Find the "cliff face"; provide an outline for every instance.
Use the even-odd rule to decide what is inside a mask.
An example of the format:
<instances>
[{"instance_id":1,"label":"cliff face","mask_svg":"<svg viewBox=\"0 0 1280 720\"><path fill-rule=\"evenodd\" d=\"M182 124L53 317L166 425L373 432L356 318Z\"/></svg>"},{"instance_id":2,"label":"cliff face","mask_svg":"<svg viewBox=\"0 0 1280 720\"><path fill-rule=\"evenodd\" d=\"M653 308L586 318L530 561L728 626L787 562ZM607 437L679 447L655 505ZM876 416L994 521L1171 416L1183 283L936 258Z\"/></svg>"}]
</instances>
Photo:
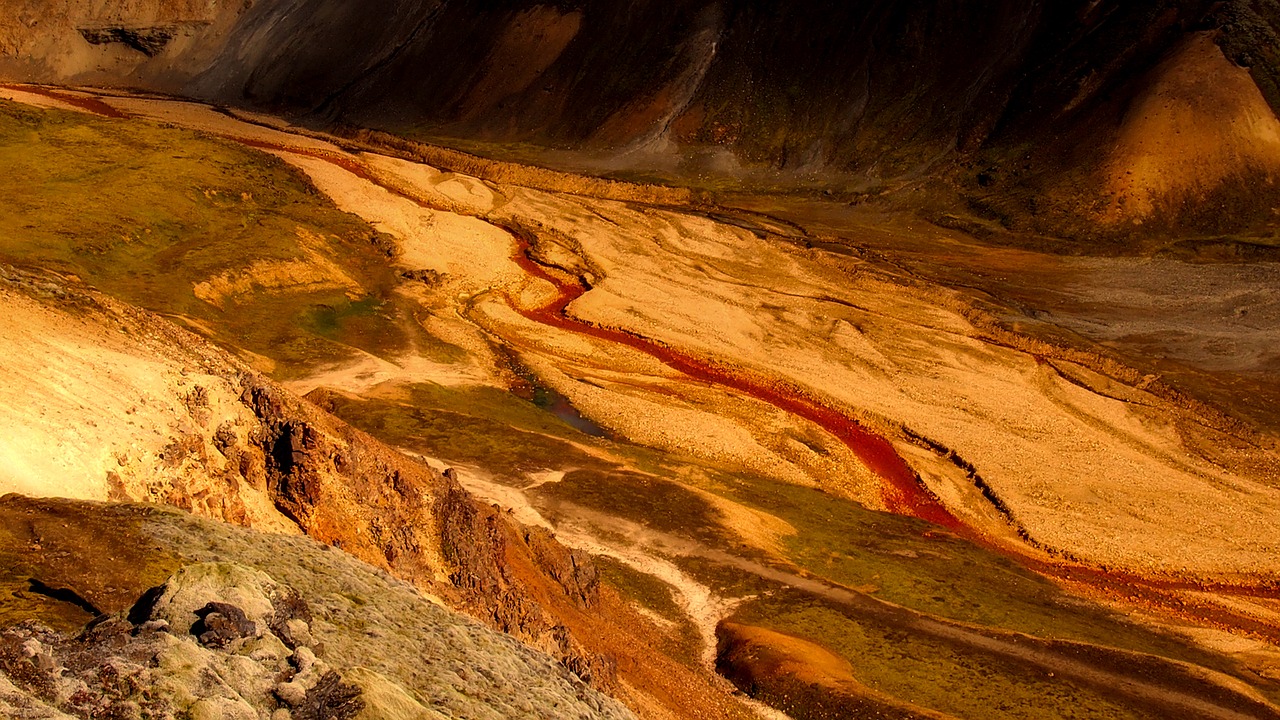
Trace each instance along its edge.
<instances>
[{"instance_id":1,"label":"cliff face","mask_svg":"<svg viewBox=\"0 0 1280 720\"><path fill-rule=\"evenodd\" d=\"M5 0L0 3L0 56L5 76L55 82L77 79L92 82L176 89L183 78L210 64L215 52L235 28L246 4L235 0L128 0L124 2L82 1L52 4L33 0Z\"/></svg>"},{"instance_id":2,"label":"cliff face","mask_svg":"<svg viewBox=\"0 0 1280 720\"><path fill-rule=\"evenodd\" d=\"M979 146L997 126L1056 119L1068 105L1073 111L1152 63L1187 29L1215 24L1207 2L1125 4L974 2L749 3L736 0L618 3L587 0L553 3L378 0L361 6L303 1L261 0L255 3L140 2L108 8L73 2L63 15L15 2L6 45L9 66L24 66L33 79L93 79L164 86L216 99L242 101L364 124L426 128L450 134L618 149L657 148L668 141L727 146L746 158L791 168L821 165L867 168L886 163L901 169L951 148Z\"/></svg>"}]
</instances>

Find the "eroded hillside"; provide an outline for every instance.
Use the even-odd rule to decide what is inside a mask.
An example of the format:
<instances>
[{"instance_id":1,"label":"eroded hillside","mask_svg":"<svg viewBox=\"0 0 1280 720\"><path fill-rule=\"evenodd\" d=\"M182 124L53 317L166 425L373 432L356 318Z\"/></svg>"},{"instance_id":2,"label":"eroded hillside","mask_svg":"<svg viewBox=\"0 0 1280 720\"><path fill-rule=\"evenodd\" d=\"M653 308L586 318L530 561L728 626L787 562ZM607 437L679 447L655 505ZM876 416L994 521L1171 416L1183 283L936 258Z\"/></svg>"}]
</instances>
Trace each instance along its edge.
<instances>
[{"instance_id":1,"label":"eroded hillside","mask_svg":"<svg viewBox=\"0 0 1280 720\"><path fill-rule=\"evenodd\" d=\"M5 341L18 361L3 368L11 428L5 488L30 494L161 501L232 522L307 534L394 573L545 650L646 717L738 717L754 712L713 671L798 718L853 711L925 717L1080 717L1274 717L1277 694L1274 518L1277 512L1275 436L1077 337L1022 331L1032 319L1010 306L869 248L870 235L822 236L772 216L695 205L663 191L496 164L365 133L350 141L308 132L273 118L129 94L9 87L3 118L9 167ZM876 230L906 242L923 237L886 222ZM475 175L433 166L426 157L467 164ZM462 487L507 511L469 500Z\"/></svg>"},{"instance_id":2,"label":"eroded hillside","mask_svg":"<svg viewBox=\"0 0 1280 720\"><path fill-rule=\"evenodd\" d=\"M5 600L0 611L0 713L21 718L132 717L259 718L286 711L293 717L390 718L634 717L550 658L441 605L412 586L342 552L304 538L241 529L155 506L30 499L9 495L0 500L0 553Z\"/></svg>"}]
</instances>

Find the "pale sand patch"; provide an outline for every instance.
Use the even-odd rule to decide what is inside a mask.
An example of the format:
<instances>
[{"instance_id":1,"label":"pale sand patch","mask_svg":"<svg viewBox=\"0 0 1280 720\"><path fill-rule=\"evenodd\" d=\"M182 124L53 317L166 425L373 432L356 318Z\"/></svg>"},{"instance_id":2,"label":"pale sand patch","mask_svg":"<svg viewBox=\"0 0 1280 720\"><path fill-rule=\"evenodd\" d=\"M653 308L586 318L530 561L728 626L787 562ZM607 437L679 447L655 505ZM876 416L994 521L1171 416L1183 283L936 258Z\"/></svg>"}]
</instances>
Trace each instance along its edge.
<instances>
[{"instance_id":1,"label":"pale sand patch","mask_svg":"<svg viewBox=\"0 0 1280 720\"><path fill-rule=\"evenodd\" d=\"M94 96L123 112L135 116L241 141L248 141L318 152L355 159L336 145L313 137L295 134L279 129L263 126L240 120L217 111L207 105L193 102L121 96Z\"/></svg>"},{"instance_id":2,"label":"pale sand patch","mask_svg":"<svg viewBox=\"0 0 1280 720\"><path fill-rule=\"evenodd\" d=\"M87 113L87 111L72 104L44 95L14 88L0 87L0 98L35 107L54 109L83 113Z\"/></svg>"},{"instance_id":3,"label":"pale sand patch","mask_svg":"<svg viewBox=\"0 0 1280 720\"><path fill-rule=\"evenodd\" d=\"M428 165L370 153L365 153L360 156L375 174L385 174L405 182L429 204L447 209L456 209L460 212L473 215L483 215L494 209L500 199L493 190L480 179L439 170Z\"/></svg>"},{"instance_id":4,"label":"pale sand patch","mask_svg":"<svg viewBox=\"0 0 1280 720\"><path fill-rule=\"evenodd\" d=\"M1232 657L1261 676L1273 680L1280 680L1280 648L1267 642L1245 637L1223 630L1199 627L1174 627L1174 631L1187 637L1198 646ZM1165 629L1158 621L1147 621L1155 627Z\"/></svg>"},{"instance_id":5,"label":"pale sand patch","mask_svg":"<svg viewBox=\"0 0 1280 720\"><path fill-rule=\"evenodd\" d=\"M593 290L573 304L571 311L594 322L630 330L680 348L789 379L864 414L869 422L889 428L899 423L956 451L973 465L1035 539L1092 560L1148 571L1193 573L1272 572L1280 541L1270 529L1280 517L1280 491L1189 453L1173 424L1179 409L1135 389L1145 407L1110 398L1074 384L1022 352L982 342L947 293L907 287L857 265L762 241L746 232L663 211L637 211L606 204L606 218L584 210L583 201L506 188L510 200L500 212L534 218L572 237L605 273ZM937 489L949 499L974 497L962 473L930 473L928 479L954 484Z\"/></svg>"},{"instance_id":6,"label":"pale sand patch","mask_svg":"<svg viewBox=\"0 0 1280 720\"><path fill-rule=\"evenodd\" d=\"M504 295L490 294L476 299L467 314L468 318L487 332L521 348L532 350L540 349L562 359L590 362L594 361L616 363L627 369L662 373L666 366L636 351L583 335L556 330L527 319L512 308Z\"/></svg>"},{"instance_id":7,"label":"pale sand patch","mask_svg":"<svg viewBox=\"0 0 1280 720\"><path fill-rule=\"evenodd\" d=\"M786 556L781 544L784 538L797 535L797 529L788 522L768 513L733 502L718 495L696 488L689 488L721 513L723 525L741 538L749 545L781 558Z\"/></svg>"},{"instance_id":8,"label":"pale sand patch","mask_svg":"<svg viewBox=\"0 0 1280 720\"><path fill-rule=\"evenodd\" d=\"M556 538L566 546L596 555L611 558L633 569L661 580L673 590L678 604L699 632L702 648L701 661L706 668L714 669L716 646L715 628L722 619L729 616L742 599L725 598L714 593L711 588L697 581L671 562L663 559L642 540L634 543L606 538L594 531L592 518L607 526L625 533L636 530L638 526L607 516L594 516L588 511L580 511L582 518L572 518L560 523L556 528Z\"/></svg>"},{"instance_id":9,"label":"pale sand patch","mask_svg":"<svg viewBox=\"0 0 1280 720\"><path fill-rule=\"evenodd\" d=\"M353 363L328 367L301 378L280 382L283 386L301 397L319 388L326 388L357 395L368 395L380 386L428 383L452 387L468 385L492 385L490 373L472 363L438 363L420 355L409 354L388 360L358 350L360 357Z\"/></svg>"},{"instance_id":10,"label":"pale sand patch","mask_svg":"<svg viewBox=\"0 0 1280 720\"><path fill-rule=\"evenodd\" d=\"M333 200L340 209L356 214L396 239L401 250L397 263L412 269L428 269L449 275L446 279L459 292L472 294L496 288L523 284L526 275L511 258L516 245L509 234L479 219L448 212L430 210L380 187L324 160L287 153L277 153L284 159L304 171L315 185Z\"/></svg>"},{"instance_id":11,"label":"pale sand patch","mask_svg":"<svg viewBox=\"0 0 1280 720\"><path fill-rule=\"evenodd\" d=\"M556 530L528 500L524 492L520 489L494 481L489 474L466 466L452 465L457 474L459 483L472 494L481 500L498 505L511 512L515 519L524 525L540 527L550 530ZM437 466L444 465L438 461L434 461Z\"/></svg>"},{"instance_id":12,"label":"pale sand patch","mask_svg":"<svg viewBox=\"0 0 1280 720\"><path fill-rule=\"evenodd\" d=\"M525 492L533 490L548 484L555 484L561 482L566 474L566 470L548 470L537 472L529 473L530 484L521 489Z\"/></svg>"},{"instance_id":13,"label":"pale sand patch","mask_svg":"<svg viewBox=\"0 0 1280 720\"><path fill-rule=\"evenodd\" d=\"M723 391L686 385L671 388L680 396L663 395L645 391L633 384L619 385L601 372L595 371L596 382L576 382L557 367L555 360L540 353L526 353L522 359L548 386L565 396L584 415L642 445L694 456L741 467L770 476L804 484L809 480L805 473L757 440L753 423L723 412L725 401L717 402ZM758 405L751 410L766 411Z\"/></svg>"},{"instance_id":14,"label":"pale sand patch","mask_svg":"<svg viewBox=\"0 0 1280 720\"><path fill-rule=\"evenodd\" d=\"M140 357L115 343L104 344L95 328L58 315L25 298L6 293L2 296L5 312L0 313L0 346L7 361L0 368L5 380L0 385L0 434L0 491L106 500L108 493L106 474L121 469L116 456L157 454L171 436L176 419L188 415L175 391L175 368L154 357Z\"/></svg>"},{"instance_id":15,"label":"pale sand patch","mask_svg":"<svg viewBox=\"0 0 1280 720\"><path fill-rule=\"evenodd\" d=\"M870 425L890 430L898 423L947 446L971 463L1036 539L1093 560L1143 570L1203 573L1273 571L1279 545L1272 531L1280 510L1274 479L1246 477L1188 452L1173 430L1178 410L1144 393L1139 407L1080 388L1018 351L986 344L957 310L953 295L895 283L860 266L761 240L748 232L698 217L510 187L497 188L505 200L494 214L546 225L573 239L600 272L595 289L571 307L575 314L796 382L857 411ZM464 300L493 287L535 288L508 258L514 244L499 230L444 221L436 228L433 215L324 162L293 157L341 205L399 232L409 257L423 267L454 273ZM518 329L518 341L577 360L602 348L569 333L521 327L520 317L492 300L480 303L482 324L491 332ZM176 113L159 101L121 101L150 104L163 119L228 133L234 121L187 103ZM974 492L957 473L926 472L942 496L970 502ZM406 165L369 159L404 174Z\"/></svg>"}]
</instances>

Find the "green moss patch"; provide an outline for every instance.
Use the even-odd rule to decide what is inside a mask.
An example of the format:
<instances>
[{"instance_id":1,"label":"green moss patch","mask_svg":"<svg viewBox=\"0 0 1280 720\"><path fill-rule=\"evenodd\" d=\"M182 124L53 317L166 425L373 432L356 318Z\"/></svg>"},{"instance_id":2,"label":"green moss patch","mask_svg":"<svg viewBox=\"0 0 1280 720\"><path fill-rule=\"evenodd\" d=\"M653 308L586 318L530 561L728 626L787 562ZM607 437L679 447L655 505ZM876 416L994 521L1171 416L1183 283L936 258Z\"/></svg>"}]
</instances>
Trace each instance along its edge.
<instances>
[{"instance_id":1,"label":"green moss patch","mask_svg":"<svg viewBox=\"0 0 1280 720\"><path fill-rule=\"evenodd\" d=\"M1195 648L1180 639L1137 625L1095 603L1070 596L1053 583L1009 559L918 520L870 510L816 490L750 476L724 476L732 498L780 517L796 528L798 534L784 538L786 557L808 572L847 587L861 589L874 596L912 609L967 623L1022 632L1039 637L1079 641L1149 653L1228 670L1231 664L1222 658Z\"/></svg>"},{"instance_id":2,"label":"green moss patch","mask_svg":"<svg viewBox=\"0 0 1280 720\"><path fill-rule=\"evenodd\" d=\"M522 485L527 473L573 467L600 470L612 469L616 465L601 460L577 447L571 440L586 441L587 437L550 413L501 389L475 386L456 388L425 384L411 386L405 400L358 399L322 391L312 393L309 398L340 418L392 445L409 449L450 462L475 466Z\"/></svg>"},{"instance_id":3,"label":"green moss patch","mask_svg":"<svg viewBox=\"0 0 1280 720\"><path fill-rule=\"evenodd\" d=\"M352 346L378 355L405 351L411 338L391 293L397 281L390 266L391 243L361 219L336 209L287 164L273 156L201 134L139 120L111 120L54 110L34 110L7 101L0 104L0 222L0 261L50 268L74 275L116 297L154 311L199 320L193 326L212 328L216 340L277 360L281 376L299 375L313 366L350 357ZM259 285L253 269L257 263L309 263L317 256L339 268L355 285L321 290L305 282ZM196 297L195 285L219 277L249 277L251 285L215 304Z\"/></svg>"},{"instance_id":4,"label":"green moss patch","mask_svg":"<svg viewBox=\"0 0 1280 720\"><path fill-rule=\"evenodd\" d=\"M907 702L965 718L1023 718L1030 720L1049 717L1076 720L1148 718L1156 716L1108 697L1100 692L1001 657L970 651L886 622L884 618L864 619L838 605L794 593L781 592L744 606L734 617L734 622L757 625L817 642L850 661L855 678L870 688Z\"/></svg>"}]
</instances>

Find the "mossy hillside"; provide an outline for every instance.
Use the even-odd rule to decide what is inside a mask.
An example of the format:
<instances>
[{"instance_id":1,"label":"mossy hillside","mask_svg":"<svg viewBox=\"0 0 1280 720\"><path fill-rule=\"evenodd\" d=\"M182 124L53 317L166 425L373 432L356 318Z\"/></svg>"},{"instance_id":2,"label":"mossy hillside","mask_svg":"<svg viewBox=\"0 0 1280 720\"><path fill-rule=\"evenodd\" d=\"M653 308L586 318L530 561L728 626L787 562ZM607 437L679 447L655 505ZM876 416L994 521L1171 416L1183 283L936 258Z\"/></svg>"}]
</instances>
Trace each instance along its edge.
<instances>
[{"instance_id":1,"label":"mossy hillside","mask_svg":"<svg viewBox=\"0 0 1280 720\"><path fill-rule=\"evenodd\" d=\"M1152 717L1093 690L997 656L961 650L950 644L884 622L882 617L870 622L850 614L839 605L785 591L744 605L734 616L734 622L753 624L815 641L850 661L856 680L887 695L962 718L1014 718L1030 720L1049 717L1076 720L1114 720Z\"/></svg>"},{"instance_id":2,"label":"mossy hillside","mask_svg":"<svg viewBox=\"0 0 1280 720\"><path fill-rule=\"evenodd\" d=\"M108 504L6 495L0 501L0 578L30 570L50 585L67 588L95 603L101 611L121 618L148 589L169 581L180 568L200 581L184 583L187 600L228 602L255 588L235 579L250 576L289 586L309 611L301 615L313 653L348 680L362 678L369 717L397 717L546 718L549 711L569 717L632 718L632 714L576 677L550 657L435 602L410 585L343 552L304 537L264 533L195 517L176 509L157 506ZM192 651L179 656L184 661L155 669L166 682L141 684L132 680L141 666L122 661L120 646L99 644L93 632L73 639L79 662L96 653L110 667L123 666L115 692L129 694L147 709L169 699L180 709L167 717L231 717L225 713L180 712L198 698L216 697L232 686L247 700L254 699L237 680L270 666L270 644L246 645L241 658L210 671ZM87 620L81 608L60 599L36 598L47 605L69 607L64 619L25 600L25 615L9 611L23 601L0 593L0 629L33 617L75 635ZM181 622L170 623L168 646L183 639L197 647ZM0 682L15 679L5 671L30 662L10 656L0 669ZM10 691L0 702L7 709L18 694ZM321 710L309 717L350 717ZM99 711L93 717L131 716ZM252 716L269 716L271 706ZM66 674L69 682L86 676ZM36 691L48 701L45 687Z\"/></svg>"},{"instance_id":3,"label":"mossy hillside","mask_svg":"<svg viewBox=\"0 0 1280 720\"><path fill-rule=\"evenodd\" d=\"M276 157L201 134L138 120L120 121L55 110L38 110L0 101L0 217L0 255L6 262L44 266L76 275L112 295L154 311L194 319L193 327L211 329L217 340L278 361L278 375L296 375L315 365L348 357L351 345L378 355L405 349L412 332L392 294L396 279L390 263L391 244L359 218L340 211L308 185L302 176ZM254 285L216 305L196 297L194 286L220 276L235 277L259 263L307 263L317 255L341 269L355 284L346 288L303 283L267 289Z\"/></svg>"}]
</instances>

